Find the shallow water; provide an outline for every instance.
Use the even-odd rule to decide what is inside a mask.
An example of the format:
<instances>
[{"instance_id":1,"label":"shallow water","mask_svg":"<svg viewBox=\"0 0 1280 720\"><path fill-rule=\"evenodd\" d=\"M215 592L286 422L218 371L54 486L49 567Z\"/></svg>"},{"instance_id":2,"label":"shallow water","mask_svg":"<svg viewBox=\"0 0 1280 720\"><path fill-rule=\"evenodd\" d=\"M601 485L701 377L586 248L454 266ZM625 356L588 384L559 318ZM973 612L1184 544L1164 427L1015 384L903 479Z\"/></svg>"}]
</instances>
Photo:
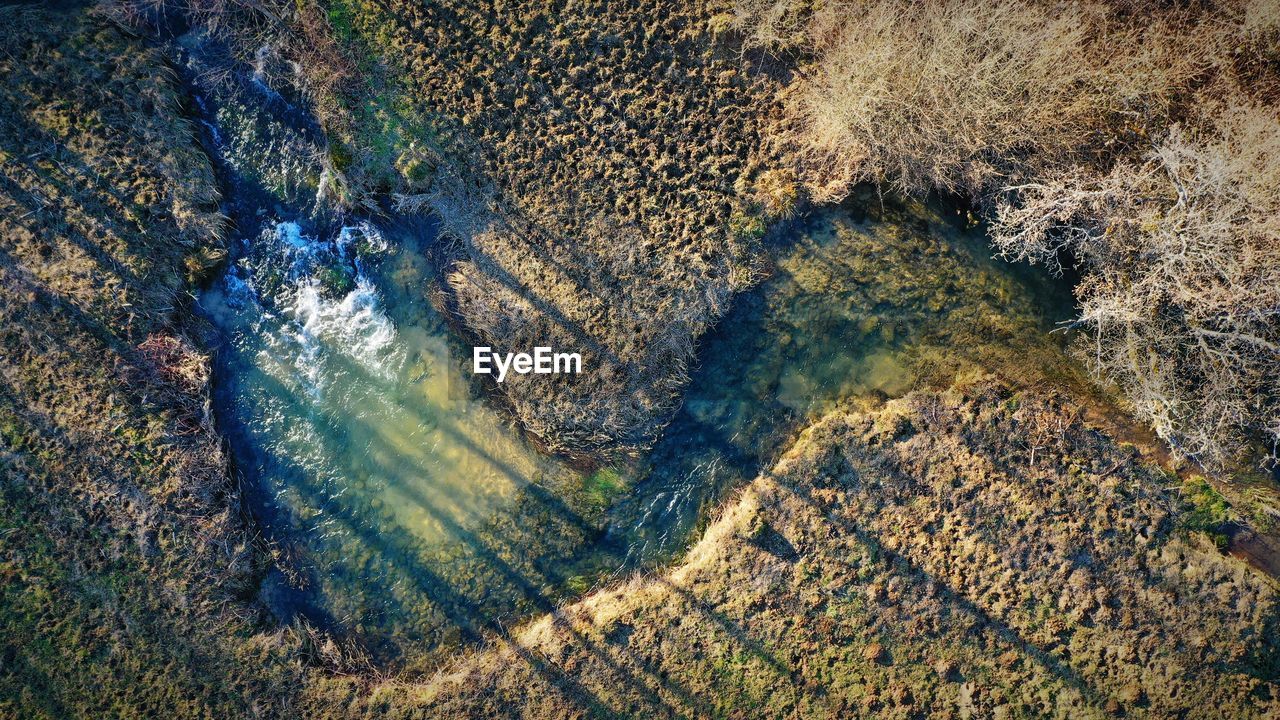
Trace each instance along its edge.
<instances>
[{"instance_id":1,"label":"shallow water","mask_svg":"<svg viewBox=\"0 0 1280 720\"><path fill-rule=\"evenodd\" d=\"M309 234L293 222L271 222L239 248L239 259L200 303L224 334L216 400L239 467L254 481L251 499L279 544L307 570L305 577L275 578L268 598L282 612L300 610L323 623L353 631L388 656L399 656L408 645L431 647L480 633L503 612L527 611L551 601L563 579L546 577L535 565L576 552L596 533L574 508L535 500L544 491L570 499L583 478L555 459L540 455L499 413L474 397L441 317L427 301L424 290L430 274L421 243L431 241L427 226L419 238L402 232L393 246L370 224L345 227L328 237ZM497 536L495 518L528 516L535 508L543 511L542 526L518 540Z\"/></svg>"},{"instance_id":2,"label":"shallow water","mask_svg":"<svg viewBox=\"0 0 1280 720\"><path fill-rule=\"evenodd\" d=\"M428 663L433 653L508 625L624 571L668 560L686 546L722 496L768 463L806 419L851 396L900 394L968 357L988 365L1000 354L1026 356L1018 346L1070 312L1053 293L990 258L980 235L958 231L934 211L915 207L872 212L834 211L818 215L772 251L773 276L742 298L703 343L693 381L663 437L646 457L629 466L583 473L537 451L469 382L469 349L460 346L428 299L434 275L426 260L433 233L426 224L360 225L313 233L292 222L266 221L259 235L244 239L227 274L200 302L226 339L219 357L216 405L239 466L251 480L250 500L294 573L274 575L263 594L282 616L297 612L360 639L381 662Z\"/></svg>"},{"instance_id":3,"label":"shallow water","mask_svg":"<svg viewBox=\"0 0 1280 720\"><path fill-rule=\"evenodd\" d=\"M900 395L921 384L943 384L967 368L1018 374L1053 372L1055 363L1072 368L1060 351L1061 338L1048 333L1073 313L1069 288L1031 269L994 259L981 229L966 229L938 208L866 197L854 207L819 212L772 249L772 274L757 289L738 298L733 309L703 341L696 373L678 412L636 476L643 478L636 491L613 510L611 533L625 536L629 561L647 563L669 559L687 544L727 491L756 475L787 447L790 435L840 402L855 397Z\"/></svg>"}]
</instances>

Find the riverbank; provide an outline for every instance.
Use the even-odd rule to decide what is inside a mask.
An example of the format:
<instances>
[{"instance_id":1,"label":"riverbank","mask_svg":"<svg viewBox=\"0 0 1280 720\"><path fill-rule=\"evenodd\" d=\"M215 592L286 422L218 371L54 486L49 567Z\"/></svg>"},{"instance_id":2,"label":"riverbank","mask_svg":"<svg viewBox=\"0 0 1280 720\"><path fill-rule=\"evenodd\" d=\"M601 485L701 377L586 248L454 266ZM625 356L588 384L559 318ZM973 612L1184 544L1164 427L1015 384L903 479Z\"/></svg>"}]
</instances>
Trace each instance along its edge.
<instances>
[{"instance_id":1,"label":"riverbank","mask_svg":"<svg viewBox=\"0 0 1280 720\"><path fill-rule=\"evenodd\" d=\"M1280 619L1280 590L1275 582L1220 554L1208 538L1186 524L1192 508L1168 487L1170 477L1082 422L1075 401L1044 386L1017 391L991 378L973 378L943 392L916 392L876 407L842 407L810 426L776 466L740 491L679 566L572 603L483 650L466 654L428 682L363 685L348 679L317 679L304 695L306 712L316 717L847 717L1147 717L1262 718L1280 711L1279 658L1272 639Z\"/></svg>"},{"instance_id":2,"label":"riverbank","mask_svg":"<svg viewBox=\"0 0 1280 720\"><path fill-rule=\"evenodd\" d=\"M544 345L579 350L590 373L560 378L517 378L496 388L525 427L552 451L595 456L633 454L653 443L685 387L697 340L753 280L758 243L770 220L789 214L799 198L762 140L759 127L772 104L777 81L746 69L724 36L729 5L651 1L618 4L580 3L564 9L522 1L491 8L466 2L422 3L341 0L328 9L335 38L362 70L336 97L340 111L329 115L329 166L353 192L395 194L403 211L433 211L458 243L446 273L453 310L477 343L508 351Z\"/></svg>"},{"instance_id":3,"label":"riverbank","mask_svg":"<svg viewBox=\"0 0 1280 720\"><path fill-rule=\"evenodd\" d=\"M735 494L704 496L718 516L681 560L571 601L485 616L462 650L440 658L438 674L386 677L360 645L271 615L262 579L294 564L241 509L241 489L209 424L207 351L194 338L191 292L223 256L216 180L185 118L198 116L166 62L146 41L85 15L5 9L0 161L0 579L0 716L33 717L690 716L885 715L1264 716L1277 712L1276 583L1218 550L1218 536L1242 517L1205 483L1171 476L1148 462L1149 438L1132 435L1143 454L1119 441L1129 424L1043 336L1054 320L1022 313L1021 296L981 246L961 251L914 227L887 233L831 210L775 269L780 302L758 297L760 328L792 337L759 350L742 343L754 369L738 385L785 420L729 434L760 461ZM654 147L628 197L657 225L696 226L703 199L712 207L707 234L628 244L633 235L600 233L566 271L585 287L614 282L594 253L641 248L616 296L648 288L624 313L640 314L660 354L670 319L738 287L721 274L759 264L717 244L727 226L755 236L771 201L722 177L691 176L699 143L718 144L726 166L750 156L751 125L712 129L698 116L681 147ZM741 80L714 74L732 60L704 41L724 30L704 9L675 12L642 43L667 73L643 88L671 108L695 103L705 82L728 96ZM509 128L520 152L555 133L570 136L588 126L568 110L588 104L589 66L580 86L533 87L524 102L554 105L549 130L532 110ZM465 9L434 6L405 22L473 33L430 56L447 65L479 47L487 19L455 22ZM538 53L574 52L569 66L613 45L563 46L586 31L578 25L548 28L539 14L527 27ZM289 173L256 173L266 190L309 198L341 156ZM267 161L318 144L260 127L244 129L242 153ZM686 395L692 426L717 436L734 416L695 390ZM664 418L663 402L641 403L631 435L613 435L625 457ZM625 321L584 311L581 322L611 338L630 332ZM454 112L474 101L466 83L432 89ZM649 383L671 401L674 384L626 371L620 388ZM701 296L650 303L690 277ZM676 346L703 332L704 319L672 325ZM660 123L629 136L622 157L668 128ZM606 475L582 497L605 501L616 488ZM846 354L830 358L817 334L847 342ZM453 271L475 263L475 244L458 248ZM594 415L582 447L606 448ZM680 197L682 184L706 181L712 195ZM627 10L632 21L673 9L648 5ZM503 84L487 76L476 109ZM684 52L708 62L683 77ZM581 177L611 182L627 172L615 169ZM448 66L454 80L488 65ZM539 305L524 331L550 323ZM532 160L504 177L537 176ZM496 519L504 530L523 521L514 513ZM575 149L586 163L600 145ZM484 240L517 248L512 235Z\"/></svg>"},{"instance_id":4,"label":"riverbank","mask_svg":"<svg viewBox=\"0 0 1280 720\"><path fill-rule=\"evenodd\" d=\"M239 510L239 489L207 416L208 357L191 339L190 288L223 256L217 185L182 108L184 97L158 52L118 29L74 11L58 14L5 6L0 17L0 230L0 638L0 717L247 717L253 710L283 713L304 642L292 629L269 626L254 597L267 558Z\"/></svg>"}]
</instances>

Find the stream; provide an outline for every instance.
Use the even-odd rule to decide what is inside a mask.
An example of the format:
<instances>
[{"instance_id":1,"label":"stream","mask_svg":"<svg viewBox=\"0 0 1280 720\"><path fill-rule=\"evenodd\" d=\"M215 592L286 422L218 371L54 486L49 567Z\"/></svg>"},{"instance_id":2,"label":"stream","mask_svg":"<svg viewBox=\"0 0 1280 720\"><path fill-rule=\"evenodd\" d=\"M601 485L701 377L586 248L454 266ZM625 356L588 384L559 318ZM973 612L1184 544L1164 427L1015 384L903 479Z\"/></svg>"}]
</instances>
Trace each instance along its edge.
<instances>
[{"instance_id":1,"label":"stream","mask_svg":"<svg viewBox=\"0 0 1280 720\"><path fill-rule=\"evenodd\" d=\"M773 247L773 276L743 296L702 343L697 368L680 408L653 449L637 462L585 472L540 453L469 377L469 355L427 297L435 276L427 260L434 234L430 223L352 223L326 233L306 229L296 220L266 219L259 233L239 240L227 273L201 297L201 306L222 337L214 402L238 468L249 478L249 502L295 570L269 577L263 595L282 617L300 611L314 622L355 635L383 662L450 648L561 602L621 573L671 560L695 537L720 499L768 465L804 423L848 398L898 396L926 379L922 373L968 356L984 362L990 352L1014 352L1019 338L1044 337L1054 320L1069 317L1038 298L1053 294L989 257L979 234L961 232L922 206L905 206L873 220L842 209L816 214L792 239Z\"/></svg>"},{"instance_id":2,"label":"stream","mask_svg":"<svg viewBox=\"0 0 1280 720\"><path fill-rule=\"evenodd\" d=\"M864 193L844 206L818 211L766 248L770 277L737 298L731 311L700 341L696 368L678 410L652 449L638 460L586 472L540 452L470 375L470 354L432 301L438 274L430 263L438 238L432 221L412 218L329 218L315 212L314 194L325 179L296 158L313 138L289 128L287 103L247 84L196 96L236 229L226 270L199 297L199 307L215 330L214 411L237 468L244 477L246 499L277 559L260 596L282 621L297 616L356 641L379 663L426 670L438 657L635 570L672 562L696 536L725 496L767 467L805 422L853 398L890 398L973 367L1018 367L1062 357L1052 327L1073 314L1068 291L1035 272L994 260L980 228L967 228L953 210Z\"/></svg>"}]
</instances>

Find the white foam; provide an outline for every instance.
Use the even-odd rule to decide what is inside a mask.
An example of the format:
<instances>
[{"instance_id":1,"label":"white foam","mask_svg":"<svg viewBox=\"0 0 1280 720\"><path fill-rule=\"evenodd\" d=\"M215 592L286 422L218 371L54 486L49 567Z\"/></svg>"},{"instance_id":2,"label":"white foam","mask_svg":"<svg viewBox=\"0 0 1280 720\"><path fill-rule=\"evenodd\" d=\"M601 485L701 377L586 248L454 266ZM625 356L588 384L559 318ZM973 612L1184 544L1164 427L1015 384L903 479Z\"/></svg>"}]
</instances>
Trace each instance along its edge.
<instances>
[{"instance_id":1,"label":"white foam","mask_svg":"<svg viewBox=\"0 0 1280 720\"><path fill-rule=\"evenodd\" d=\"M285 386L292 386L319 400L335 374L344 370L334 359L347 358L374 377L391 380L398 372L406 354L397 337L395 325L383 310L381 295L351 251L357 241L364 241L376 253L388 247L377 230L367 223L342 228L333 240L320 240L304 234L298 222L279 222L264 228L256 246L267 255L258 263L247 263L229 270L223 281L220 305L236 317L240 330L262 343L255 364ZM326 291L317 275L321 269L336 265L345 266L355 282L351 290L338 298ZM283 272L283 284L267 296L260 273Z\"/></svg>"},{"instance_id":2,"label":"white foam","mask_svg":"<svg viewBox=\"0 0 1280 720\"><path fill-rule=\"evenodd\" d=\"M297 336L303 347L302 362L316 367L319 353L336 351L355 359L365 367L383 376L389 376L394 370L396 332L393 322L382 312L379 293L368 279L362 276L357 278L357 286L339 300L325 298L318 281L310 278L298 285L289 309L299 331Z\"/></svg>"}]
</instances>

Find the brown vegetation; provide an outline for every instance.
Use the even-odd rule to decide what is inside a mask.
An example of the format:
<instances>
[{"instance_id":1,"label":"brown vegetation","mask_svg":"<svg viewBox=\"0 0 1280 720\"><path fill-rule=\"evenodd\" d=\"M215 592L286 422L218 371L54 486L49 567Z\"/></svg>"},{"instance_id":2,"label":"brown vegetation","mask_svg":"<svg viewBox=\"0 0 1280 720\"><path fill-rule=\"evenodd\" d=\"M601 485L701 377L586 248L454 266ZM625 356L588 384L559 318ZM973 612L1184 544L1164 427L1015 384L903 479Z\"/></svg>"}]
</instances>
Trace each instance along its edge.
<instances>
[{"instance_id":1,"label":"brown vegetation","mask_svg":"<svg viewBox=\"0 0 1280 720\"><path fill-rule=\"evenodd\" d=\"M682 386L695 340L752 278L751 243L763 232L766 207L784 215L795 203L782 175L770 177L767 202L756 203L755 182L770 167L757 157L758 123L773 97L766 79L747 74L717 36L712 8L672 2L588 3L557 9L535 2L496 4L343 1L329 7L335 30L370 68L365 87L348 100L352 124L332 137L352 183L395 190L402 210L429 209L440 215L457 244L456 260L446 272L457 314L468 331L484 344L515 352L542 344L584 353L583 375L513 379L500 388L523 423L556 450L585 451L642 446L655 436Z\"/></svg>"},{"instance_id":2,"label":"brown vegetation","mask_svg":"<svg viewBox=\"0 0 1280 720\"><path fill-rule=\"evenodd\" d=\"M584 354L583 375L514 379L498 387L523 425L553 450L584 453L639 449L655 438L684 384L695 341L726 308L733 294L754 280L751 244L765 232L768 218L788 216L797 204L797 187L787 171L770 171L756 125L774 96L768 79L745 71L724 40L727 16L711 7L668 2L592 3L558 9L535 3L300 2L231 0L102 0L101 7L112 17L141 28L164 14L184 15L231 44L241 62L261 71L267 82L306 96L329 138L319 194L341 206L377 210L379 197L392 192L401 212L430 211L441 218L457 249L445 273L459 325L478 342L516 353L542 344Z\"/></svg>"},{"instance_id":3,"label":"brown vegetation","mask_svg":"<svg viewBox=\"0 0 1280 720\"><path fill-rule=\"evenodd\" d=\"M1219 135L1192 139L1175 127L1141 164L1121 163L1100 179L1075 173L1017 187L1018 203L1001 205L993 231L995 243L1008 256L1057 266L1064 252L1077 258L1089 269L1079 288L1082 322L1093 330L1085 356L1094 368L1124 387L1139 416L1183 452L1217 469L1239 454L1250 437L1268 436L1280 443L1280 162L1280 119L1270 111L1241 106L1223 114Z\"/></svg>"},{"instance_id":4,"label":"brown vegetation","mask_svg":"<svg viewBox=\"0 0 1280 720\"><path fill-rule=\"evenodd\" d=\"M75 15L54 15L9 7L0 10L0 192L0 717L243 717L253 704L269 710L280 696L275 682L290 671L277 649L290 634L256 636L254 610L227 601L252 595L257 564L221 451L204 415L205 361L181 335L191 271L217 252L219 224L212 172L179 113L179 97L160 57L118 31Z\"/></svg>"},{"instance_id":5,"label":"brown vegetation","mask_svg":"<svg viewBox=\"0 0 1280 720\"><path fill-rule=\"evenodd\" d=\"M1277 649L1270 641L1280 620L1280 587L1261 574L1219 554L1210 541L1184 524L1186 505L1166 488L1169 478L1082 424L1073 403L1042 391L1016 393L984 379L942 393L918 392L874 410L835 412L810 428L774 469L747 486L677 569L637 579L563 608L420 684L388 684L368 690L346 679L317 679L306 694L306 712L317 717L1032 717L1266 717L1280 710Z\"/></svg>"},{"instance_id":6,"label":"brown vegetation","mask_svg":"<svg viewBox=\"0 0 1280 720\"><path fill-rule=\"evenodd\" d=\"M399 212L434 212L458 244L445 275L459 325L478 342L516 353L542 344L584 354L583 375L513 379L498 388L524 426L553 450L588 453L642 448L656 436L686 380L695 341L754 277L752 246L773 218L790 216L799 201L794 177L762 152L758 126L775 97L770 79L745 71L726 39L728 16L707 5L666 2L590 3L558 9L535 3L302 2L230 0L104 0L100 6L113 17L142 28L163 13L184 14L233 46L241 62L262 71L267 82L305 95L329 137L320 194L341 206L377 209L379 195L394 194Z\"/></svg>"},{"instance_id":7,"label":"brown vegetation","mask_svg":"<svg viewBox=\"0 0 1280 720\"><path fill-rule=\"evenodd\" d=\"M323 118L336 121L342 116L331 102L353 78L356 70L342 50L320 5L314 2L291 2L287 0L95 0L96 13L126 27L144 31L172 22L184 23L227 42L237 60L250 66L273 85L289 85L292 90L307 97L315 112Z\"/></svg>"},{"instance_id":8,"label":"brown vegetation","mask_svg":"<svg viewBox=\"0 0 1280 720\"><path fill-rule=\"evenodd\" d=\"M219 257L213 176L179 116L179 96L159 56L111 25L6 8L0 18L0 336L0 717L482 716L1105 716L1265 717L1279 712L1276 583L1218 552L1205 534L1238 517L1204 484L1181 498L1170 478L1083 424L1068 401L986 381L831 415L808 431L782 463L747 487L680 566L589 597L510 633L494 633L431 681L381 683L331 672L349 661L341 647L307 628L266 629L254 595L265 555L252 542L204 408L206 362L184 323L191 282ZM369 72L377 98L298 82L324 101L336 138L328 163L352 185L383 183L443 215L460 239L449 282L469 330L496 346L586 343L602 373L567 386L510 385L509 397L525 423L565 449L595 449L617 440L640 445L659 425L696 336L752 274L751 243L766 221L794 211L803 179L819 194L841 191L861 166L839 166L850 146L806 156L797 173L751 160L773 88L721 53L730 22L712 10L653 2L555 12L543 6L332 2L321 17L309 3L280 5L324 20L347 54L376 48L389 59ZM1267 276L1276 187L1256 109L1240 109L1241 125L1197 133L1157 82L1148 91L1130 84L1097 107L1038 115L1046 132L945 153L966 132L936 133L945 114L908 115L919 131L901 150L880 146L877 172L982 194L1024 184L999 218L1008 251L1051 261L1064 246L1095 264L1099 319L1137 299L1181 310L1167 319L1123 314L1121 341L1149 342L1148 325L1174 338L1157 356L1197 368L1184 343L1205 342L1214 361L1163 386L1161 401L1244 365L1248 384L1226 377L1205 411L1239 424L1274 406L1267 371L1275 318L1247 311L1275 297ZM1084 146L1036 148L1150 110L1160 129L1089 138ZM994 116L960 114L973 128L999 133L1034 86L1022 83ZM968 313L940 316L1002 341L1024 327ZM1245 51L1211 67L1269 81ZM999 67L979 63L972 92L1008 87ZM1021 32L1073 33L1066 25L1004 18ZM1156 282L1183 270L1200 280L1169 294ZM944 293L916 286L910 310L942 303ZM1048 205L1063 208L1058 229L1036 225ZM944 14L966 42L987 32ZM936 150L944 163L932 168L909 159ZM1125 357L1102 354L1108 372L1123 373ZM911 27L884 22L870 39ZM1120 276L1112 254L1137 257ZM1013 66L1068 72L1042 60ZM950 45L916 37L944 58ZM1190 20L1158 15L1152 29ZM1062 161L1082 174L1046 174ZM826 167L838 182L811 182ZM1005 57L1039 57L1026 47Z\"/></svg>"},{"instance_id":9,"label":"brown vegetation","mask_svg":"<svg viewBox=\"0 0 1280 720\"><path fill-rule=\"evenodd\" d=\"M1079 324L1092 332L1086 354L1095 370L1120 384L1139 414L1182 452L1217 468L1239 455L1243 441L1267 435L1275 442L1280 370L1275 293L1280 237L1276 230L1276 151L1280 13L1267 1L1149 7L1126 3L1090 2L1056 7L1013 0L991 3L956 0L822 4L741 0L737 20L754 42L797 58L798 79L786 93L787 116L774 138L796 155L801 179L817 199L840 198L857 182L885 180L911 193L937 189L965 194L999 219L992 232L1005 255L1055 264L1068 259L1080 263L1086 277L1077 290L1082 309Z\"/></svg>"}]
</instances>

